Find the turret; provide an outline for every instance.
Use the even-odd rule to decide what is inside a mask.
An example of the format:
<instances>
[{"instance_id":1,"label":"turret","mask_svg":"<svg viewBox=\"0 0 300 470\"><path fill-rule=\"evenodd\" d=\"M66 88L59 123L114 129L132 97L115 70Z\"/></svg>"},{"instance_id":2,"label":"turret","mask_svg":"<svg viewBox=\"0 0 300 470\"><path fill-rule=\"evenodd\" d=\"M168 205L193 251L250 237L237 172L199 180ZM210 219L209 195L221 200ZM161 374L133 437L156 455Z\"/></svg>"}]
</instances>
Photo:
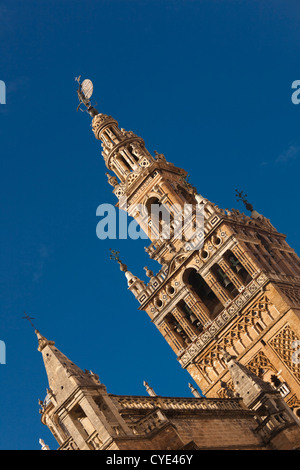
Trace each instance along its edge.
<instances>
[{"instance_id":1,"label":"turret","mask_svg":"<svg viewBox=\"0 0 300 470\"><path fill-rule=\"evenodd\" d=\"M117 436L132 436L132 432L120 414L116 406L108 394L105 386L99 381L99 377L92 372L87 370L83 371L55 347L55 342L48 340L36 330L39 345L38 349L42 354L49 384L46 397L43 401L39 401L41 407L40 411L43 424L47 425L50 430L60 445L60 450L91 450L106 449Z\"/></svg>"}]
</instances>

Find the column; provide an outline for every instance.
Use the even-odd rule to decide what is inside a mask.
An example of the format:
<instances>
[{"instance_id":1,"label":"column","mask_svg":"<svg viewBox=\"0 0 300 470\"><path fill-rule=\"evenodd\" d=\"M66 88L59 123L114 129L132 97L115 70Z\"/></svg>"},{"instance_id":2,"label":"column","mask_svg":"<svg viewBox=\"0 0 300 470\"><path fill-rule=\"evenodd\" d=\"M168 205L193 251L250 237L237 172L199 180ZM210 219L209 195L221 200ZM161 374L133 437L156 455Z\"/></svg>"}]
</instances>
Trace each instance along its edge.
<instances>
[{"instance_id":1,"label":"column","mask_svg":"<svg viewBox=\"0 0 300 470\"><path fill-rule=\"evenodd\" d=\"M83 436L83 433L80 428L81 424L80 423L78 427L74 422L68 414L63 418L63 423L67 429L76 444L80 449L81 450L90 450L89 446L88 445L85 440L85 436Z\"/></svg>"},{"instance_id":2,"label":"column","mask_svg":"<svg viewBox=\"0 0 300 470\"><path fill-rule=\"evenodd\" d=\"M138 167L137 163L133 158L132 156L126 148L127 147L123 147L119 149L119 151L120 153L130 166L133 169L137 169Z\"/></svg>"},{"instance_id":3,"label":"column","mask_svg":"<svg viewBox=\"0 0 300 470\"><path fill-rule=\"evenodd\" d=\"M253 255L252 255L250 250L248 250L244 243L240 243L231 248L231 250L236 257L252 277L253 277L258 274L261 270L261 268L258 264Z\"/></svg>"},{"instance_id":4,"label":"column","mask_svg":"<svg viewBox=\"0 0 300 470\"><path fill-rule=\"evenodd\" d=\"M210 321L210 313L208 309L200 298L194 293L189 293L184 299L185 302L202 324L203 326L208 322Z\"/></svg>"},{"instance_id":5,"label":"column","mask_svg":"<svg viewBox=\"0 0 300 470\"><path fill-rule=\"evenodd\" d=\"M161 333L164 337L175 353L178 353L182 351L186 348L186 345L184 341L180 336L179 334L175 332L172 324L166 319L164 319L164 320L158 327Z\"/></svg>"},{"instance_id":6,"label":"column","mask_svg":"<svg viewBox=\"0 0 300 470\"><path fill-rule=\"evenodd\" d=\"M205 281L219 299L222 304L226 307L231 301L232 299L228 292L227 291L221 284L218 280L215 275L212 271L209 271L204 277Z\"/></svg>"},{"instance_id":7,"label":"column","mask_svg":"<svg viewBox=\"0 0 300 470\"><path fill-rule=\"evenodd\" d=\"M256 243L251 243L251 249L256 255L257 262L261 265L261 269L269 271L270 270L270 266L266 259L262 256L262 254L259 250Z\"/></svg>"},{"instance_id":8,"label":"column","mask_svg":"<svg viewBox=\"0 0 300 470\"><path fill-rule=\"evenodd\" d=\"M289 255L289 260L292 265L294 269L298 273L295 275L299 276L300 272L300 265L298 257L293 251L293 253L289 252L286 252L284 253Z\"/></svg>"},{"instance_id":9,"label":"column","mask_svg":"<svg viewBox=\"0 0 300 470\"><path fill-rule=\"evenodd\" d=\"M291 262L289 262L289 260L284 257L284 253L283 253L278 249L273 247L272 252L275 253L278 264L284 272L289 275L296 276L298 275L298 272L295 271L295 268Z\"/></svg>"},{"instance_id":10,"label":"column","mask_svg":"<svg viewBox=\"0 0 300 470\"><path fill-rule=\"evenodd\" d=\"M221 258L218 262L218 264L222 270L228 277L230 280L239 291L239 292L243 291L245 287L242 281L239 276L235 273L231 267L229 262L224 258Z\"/></svg>"},{"instance_id":11,"label":"column","mask_svg":"<svg viewBox=\"0 0 300 470\"><path fill-rule=\"evenodd\" d=\"M184 315L180 308L176 307L172 310L172 313L174 317L183 329L184 331L191 340L192 341L198 337L199 333L199 332L195 326L189 322L187 318L186 319Z\"/></svg>"}]
</instances>

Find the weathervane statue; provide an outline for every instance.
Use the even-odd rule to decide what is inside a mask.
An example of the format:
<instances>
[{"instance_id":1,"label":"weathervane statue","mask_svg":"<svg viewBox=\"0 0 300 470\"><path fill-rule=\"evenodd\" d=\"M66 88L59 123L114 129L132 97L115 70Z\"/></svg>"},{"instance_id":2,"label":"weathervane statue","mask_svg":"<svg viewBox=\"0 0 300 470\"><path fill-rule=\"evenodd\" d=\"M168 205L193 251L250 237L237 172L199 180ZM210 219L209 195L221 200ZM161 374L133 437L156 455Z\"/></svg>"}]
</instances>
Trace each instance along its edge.
<instances>
[{"instance_id":1,"label":"weathervane statue","mask_svg":"<svg viewBox=\"0 0 300 470\"><path fill-rule=\"evenodd\" d=\"M81 76L75 78L75 81L77 81L79 85L77 92L79 100L79 104L77 108L77 112L81 108L81 104L83 104L87 107L87 112L93 117L100 113L91 105L90 97L91 98L93 91L93 84L90 79L85 79L81 84L80 82Z\"/></svg>"}]
</instances>

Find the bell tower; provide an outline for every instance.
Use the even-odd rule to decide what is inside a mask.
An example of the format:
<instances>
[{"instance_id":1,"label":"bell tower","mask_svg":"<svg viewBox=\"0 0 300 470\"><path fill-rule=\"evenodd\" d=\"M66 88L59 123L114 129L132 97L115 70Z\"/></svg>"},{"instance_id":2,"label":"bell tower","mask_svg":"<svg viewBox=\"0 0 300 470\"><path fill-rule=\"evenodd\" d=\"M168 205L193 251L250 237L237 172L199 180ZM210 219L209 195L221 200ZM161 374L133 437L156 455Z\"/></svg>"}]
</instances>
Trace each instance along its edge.
<instances>
[{"instance_id":1,"label":"bell tower","mask_svg":"<svg viewBox=\"0 0 300 470\"><path fill-rule=\"evenodd\" d=\"M181 366L187 370L207 397L226 397L232 388L232 382L221 352L226 351L265 381L270 380L296 414L300 416L300 260L286 241L286 236L278 232L267 218L256 211L241 192L237 192L238 198L245 206L246 214L236 209L222 209L199 194L189 182L186 171L176 167L157 151L153 157L146 148L143 140L132 132L120 129L116 120L110 116L98 112L82 99L79 87L79 98L87 107L92 119L92 127L95 137L102 142L102 153L108 172L108 179L118 200L117 205L136 220L144 232L148 234L151 244L145 249L151 259L158 262L159 269L156 274L146 268L149 281L145 283L127 271L127 267L120 262L120 267L125 273L130 287L139 304L139 309L145 311L173 350ZM203 230L197 231L192 243L186 243L189 231L196 226L198 208L203 215ZM187 206L190 213L186 234L178 220ZM154 205L159 207L159 213L153 216L151 209Z\"/></svg>"}]
</instances>

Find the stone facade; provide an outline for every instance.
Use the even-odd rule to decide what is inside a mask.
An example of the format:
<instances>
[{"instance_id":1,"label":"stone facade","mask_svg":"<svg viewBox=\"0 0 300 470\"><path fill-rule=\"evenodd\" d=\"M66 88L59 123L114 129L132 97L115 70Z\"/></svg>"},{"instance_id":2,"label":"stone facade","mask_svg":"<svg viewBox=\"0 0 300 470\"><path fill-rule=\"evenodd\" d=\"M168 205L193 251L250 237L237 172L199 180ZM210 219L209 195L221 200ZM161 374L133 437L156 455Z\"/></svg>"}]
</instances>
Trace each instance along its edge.
<instances>
[{"instance_id":1,"label":"stone facade","mask_svg":"<svg viewBox=\"0 0 300 470\"><path fill-rule=\"evenodd\" d=\"M279 393L268 383L259 378L226 352L223 357L236 391L228 398L207 398L197 395L193 398L169 397L157 396L151 387L145 386L150 396L122 396L109 394L97 375L90 371L83 371L57 349L53 341L49 341L36 331L48 378L49 386L45 400L40 401L42 422L49 428L58 442L60 450L182 450L186 449L245 450L281 449L290 450L300 448L300 424L298 419L286 404Z\"/></svg>"}]
</instances>

